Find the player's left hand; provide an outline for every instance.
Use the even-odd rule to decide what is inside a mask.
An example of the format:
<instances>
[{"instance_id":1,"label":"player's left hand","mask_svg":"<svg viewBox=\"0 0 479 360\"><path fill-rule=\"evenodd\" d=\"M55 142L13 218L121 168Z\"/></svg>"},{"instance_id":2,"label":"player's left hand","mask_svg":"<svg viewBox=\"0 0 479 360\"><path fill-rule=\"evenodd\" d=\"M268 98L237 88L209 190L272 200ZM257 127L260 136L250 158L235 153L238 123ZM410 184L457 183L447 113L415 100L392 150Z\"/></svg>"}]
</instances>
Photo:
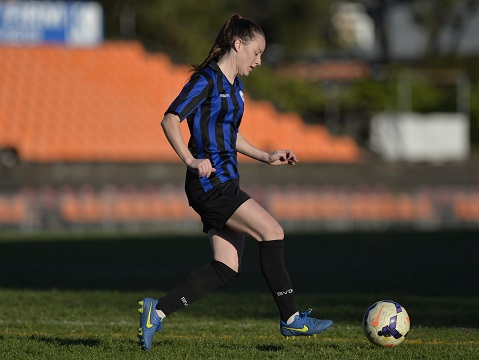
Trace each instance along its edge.
<instances>
[{"instance_id":1,"label":"player's left hand","mask_svg":"<svg viewBox=\"0 0 479 360\"><path fill-rule=\"evenodd\" d=\"M287 149L285 150L277 150L270 153L269 154L269 164L272 165L286 165L284 164L295 165L298 161L298 160L295 155L291 150Z\"/></svg>"}]
</instances>

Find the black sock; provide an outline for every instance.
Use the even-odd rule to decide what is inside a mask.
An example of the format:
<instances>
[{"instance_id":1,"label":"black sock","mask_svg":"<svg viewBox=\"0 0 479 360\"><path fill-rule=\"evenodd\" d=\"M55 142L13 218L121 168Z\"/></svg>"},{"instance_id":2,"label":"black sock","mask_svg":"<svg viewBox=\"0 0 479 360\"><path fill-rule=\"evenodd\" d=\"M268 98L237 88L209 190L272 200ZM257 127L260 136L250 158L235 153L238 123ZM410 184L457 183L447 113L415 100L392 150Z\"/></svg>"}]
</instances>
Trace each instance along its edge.
<instances>
[{"instance_id":1,"label":"black sock","mask_svg":"<svg viewBox=\"0 0 479 360\"><path fill-rule=\"evenodd\" d=\"M199 268L188 275L184 282L175 289L159 300L156 309L162 311L168 315L191 304L220 286L229 283L240 275L223 263L214 260L212 263Z\"/></svg>"},{"instance_id":2,"label":"black sock","mask_svg":"<svg viewBox=\"0 0 479 360\"><path fill-rule=\"evenodd\" d=\"M286 322L290 316L297 312L297 308L295 303L291 280L285 267L284 256L284 240L275 240L273 241L263 241L259 242L260 250L260 264L263 275L273 296L280 313L281 319Z\"/></svg>"}]
</instances>

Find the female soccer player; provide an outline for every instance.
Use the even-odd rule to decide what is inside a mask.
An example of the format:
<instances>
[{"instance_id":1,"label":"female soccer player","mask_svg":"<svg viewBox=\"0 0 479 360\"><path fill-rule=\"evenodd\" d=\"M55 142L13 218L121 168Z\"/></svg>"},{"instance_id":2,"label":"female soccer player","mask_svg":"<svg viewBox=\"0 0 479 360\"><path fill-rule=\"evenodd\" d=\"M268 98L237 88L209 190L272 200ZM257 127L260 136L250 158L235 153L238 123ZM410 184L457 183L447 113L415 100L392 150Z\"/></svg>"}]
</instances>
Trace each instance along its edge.
<instances>
[{"instance_id":1,"label":"female soccer player","mask_svg":"<svg viewBox=\"0 0 479 360\"><path fill-rule=\"evenodd\" d=\"M257 24L236 14L229 18L220 31L206 59L199 65L194 66L193 75L167 110L161 124L168 141L187 167L185 189L190 206L200 215L204 232L208 234L213 251L213 261L194 271L175 289L161 299L145 298L139 302L140 324L138 331L142 348L149 351L154 333L162 329L163 320L172 313L191 304L220 286L229 283L239 276L242 255L246 234L259 242L261 270L279 310L281 334L285 336L315 335L328 329L333 323L329 320L320 320L308 317L311 310L299 313L294 300L292 284L284 263L284 235L282 227L269 213L239 187L239 175L237 167L237 152L270 165L296 164L298 160L292 150L278 150L268 153L257 148L248 142L239 131L244 108L244 87L238 75L247 76L259 65L266 45L263 31ZM191 135L187 146L183 140L180 129L180 122L186 118Z\"/></svg>"}]
</instances>

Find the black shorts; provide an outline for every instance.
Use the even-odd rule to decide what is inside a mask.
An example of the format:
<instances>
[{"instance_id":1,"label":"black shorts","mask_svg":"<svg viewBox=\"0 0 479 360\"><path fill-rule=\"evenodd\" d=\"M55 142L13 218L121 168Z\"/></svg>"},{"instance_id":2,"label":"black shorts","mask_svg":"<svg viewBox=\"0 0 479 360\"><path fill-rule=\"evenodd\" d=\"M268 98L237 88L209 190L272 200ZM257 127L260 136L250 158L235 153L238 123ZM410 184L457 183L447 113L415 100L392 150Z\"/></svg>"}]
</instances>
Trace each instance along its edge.
<instances>
[{"instance_id":1,"label":"black shorts","mask_svg":"<svg viewBox=\"0 0 479 360\"><path fill-rule=\"evenodd\" d=\"M206 193L203 188L199 188L195 186L188 186L192 183L187 182L185 185L185 190L190 206L200 215L203 226L203 232L208 233L209 230L214 229L220 232L224 227L227 221L240 206L251 197L239 188L239 181L231 180L214 187Z\"/></svg>"}]
</instances>

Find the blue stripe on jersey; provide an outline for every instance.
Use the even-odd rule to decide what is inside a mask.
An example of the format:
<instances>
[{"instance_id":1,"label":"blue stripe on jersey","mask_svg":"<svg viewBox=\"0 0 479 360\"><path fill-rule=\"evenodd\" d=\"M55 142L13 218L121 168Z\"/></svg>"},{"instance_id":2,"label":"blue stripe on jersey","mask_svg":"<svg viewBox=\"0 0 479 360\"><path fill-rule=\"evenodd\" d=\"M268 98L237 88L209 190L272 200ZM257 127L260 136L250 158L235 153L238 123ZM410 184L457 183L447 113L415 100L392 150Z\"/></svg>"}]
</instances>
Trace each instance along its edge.
<instances>
[{"instance_id":1,"label":"blue stripe on jersey","mask_svg":"<svg viewBox=\"0 0 479 360\"><path fill-rule=\"evenodd\" d=\"M236 142L239 126L244 112L243 87L241 80L237 77L234 84L230 84L216 63L212 62L209 67L193 76L170 106L166 112L177 114L182 122L186 117L191 135L187 146L195 158L202 159L207 158L211 161L216 170L209 178L204 177L198 180L205 191L207 191L217 184L238 178Z\"/></svg>"}]
</instances>

